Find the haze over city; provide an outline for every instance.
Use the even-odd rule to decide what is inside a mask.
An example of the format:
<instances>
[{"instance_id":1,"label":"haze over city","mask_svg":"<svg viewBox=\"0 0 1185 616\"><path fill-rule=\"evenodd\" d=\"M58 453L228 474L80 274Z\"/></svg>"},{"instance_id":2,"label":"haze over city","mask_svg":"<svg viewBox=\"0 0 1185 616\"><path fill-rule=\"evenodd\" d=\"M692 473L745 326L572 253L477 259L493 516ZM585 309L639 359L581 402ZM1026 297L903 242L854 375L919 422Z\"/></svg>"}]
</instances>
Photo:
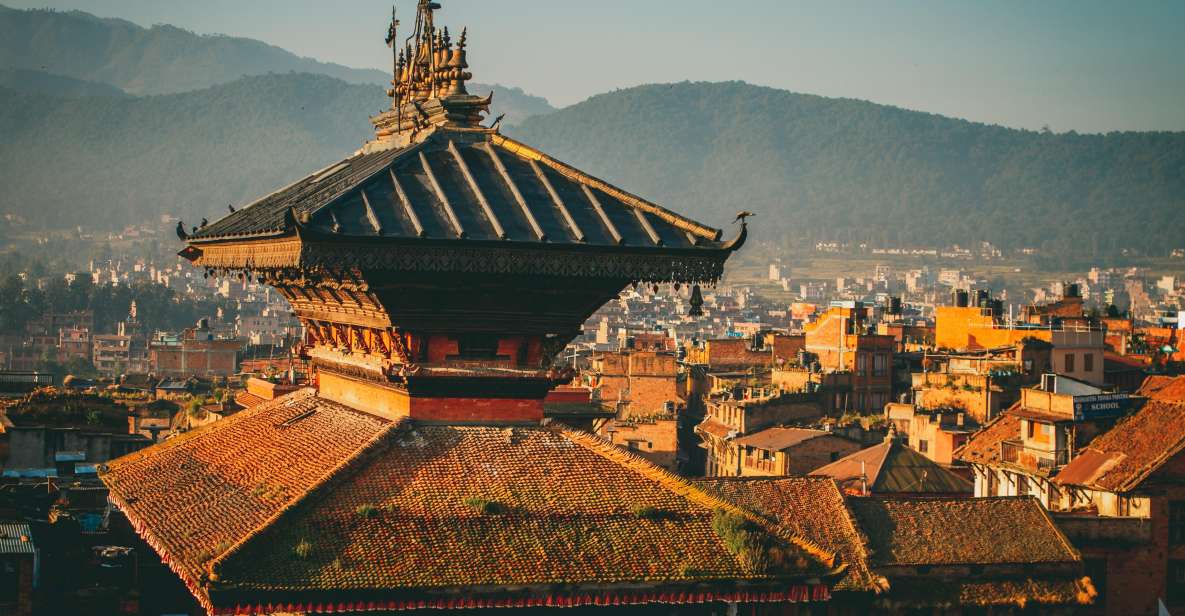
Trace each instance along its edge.
<instances>
[{"instance_id":1,"label":"haze over city","mask_svg":"<svg viewBox=\"0 0 1185 616\"><path fill-rule=\"evenodd\" d=\"M309 616L413 613L534 616L1185 616L1185 75L1184 4L1076 2L899 2L402 0L395 16L383 2L62 0L46 7L0 5L0 616Z\"/></svg>"},{"instance_id":2,"label":"haze over city","mask_svg":"<svg viewBox=\"0 0 1185 616\"><path fill-rule=\"evenodd\" d=\"M608 0L599 2L516 0L457 0L446 7L446 14L463 16L456 24L471 26L472 42L486 50L472 67L483 82L517 86L564 107L605 91L653 82L738 80L804 93L853 98L994 124L1037 130L1047 125L1055 131L1185 130L1185 35L1185 4L1178 2L1109 2L1105 0L1030 2L988 2L865 1L841 3L757 0L738 4L711 0L669 1ZM260 2L157 0L9 0L11 7L73 9L126 19L147 27L161 22L203 33L218 33L259 39L306 56L350 66L387 69L378 47L385 25L357 17L389 12L391 3L378 0L351 2L347 11L335 4L308 0ZM414 4L405 0L398 5L405 23L412 19Z\"/></svg>"}]
</instances>

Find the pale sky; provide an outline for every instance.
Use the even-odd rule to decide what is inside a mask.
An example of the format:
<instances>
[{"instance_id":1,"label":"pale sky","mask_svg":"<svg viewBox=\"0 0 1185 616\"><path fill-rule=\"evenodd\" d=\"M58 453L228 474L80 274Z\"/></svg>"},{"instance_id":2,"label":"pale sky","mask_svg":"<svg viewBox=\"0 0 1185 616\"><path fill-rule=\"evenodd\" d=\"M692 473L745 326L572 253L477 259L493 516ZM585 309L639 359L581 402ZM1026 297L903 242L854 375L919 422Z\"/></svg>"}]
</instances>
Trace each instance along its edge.
<instances>
[{"instance_id":1,"label":"pale sky","mask_svg":"<svg viewBox=\"0 0 1185 616\"><path fill-rule=\"evenodd\" d=\"M563 107L598 93L646 83L692 80L737 80L823 96L856 98L988 123L1035 129L1047 124L1056 131L1185 130L1185 1L1053 0L932 1L910 0L836 0L813 2L774 0L727 2L719 0L444 0L439 22L455 30L470 26L470 60L477 81L517 86ZM0 0L18 8L73 8L143 24L168 23L202 33L220 33L259 39L302 55L356 67L388 68L390 55L383 42L391 0ZM414 17L414 0L398 1L405 25Z\"/></svg>"}]
</instances>

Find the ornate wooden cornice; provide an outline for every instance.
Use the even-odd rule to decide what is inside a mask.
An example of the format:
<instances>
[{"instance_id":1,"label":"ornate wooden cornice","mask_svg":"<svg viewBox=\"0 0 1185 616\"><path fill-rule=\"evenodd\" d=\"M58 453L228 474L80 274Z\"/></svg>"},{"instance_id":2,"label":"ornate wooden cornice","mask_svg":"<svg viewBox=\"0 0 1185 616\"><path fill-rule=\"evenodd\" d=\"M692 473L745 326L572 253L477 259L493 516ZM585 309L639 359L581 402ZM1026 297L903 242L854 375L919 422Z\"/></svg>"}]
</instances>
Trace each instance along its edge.
<instances>
[{"instance_id":1,"label":"ornate wooden cornice","mask_svg":"<svg viewBox=\"0 0 1185 616\"><path fill-rule=\"evenodd\" d=\"M278 240L213 243L190 249L193 263L217 275L244 273L251 275L293 270L295 275L358 269L377 271L444 273L475 273L615 279L640 282L716 283L722 275L724 263L732 250L634 251L618 248L535 245L515 246L506 243L467 242L462 246L447 242L359 241L327 241L307 240L295 236Z\"/></svg>"}]
</instances>

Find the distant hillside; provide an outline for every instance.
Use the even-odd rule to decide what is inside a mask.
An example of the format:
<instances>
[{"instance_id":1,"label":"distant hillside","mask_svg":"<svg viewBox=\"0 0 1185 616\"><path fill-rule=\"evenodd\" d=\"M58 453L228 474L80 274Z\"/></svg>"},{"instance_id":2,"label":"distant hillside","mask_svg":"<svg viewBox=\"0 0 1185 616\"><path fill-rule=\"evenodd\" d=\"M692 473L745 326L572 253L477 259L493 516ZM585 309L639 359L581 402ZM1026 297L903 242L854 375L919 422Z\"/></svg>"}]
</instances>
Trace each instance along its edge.
<instances>
[{"instance_id":1,"label":"distant hillside","mask_svg":"<svg viewBox=\"0 0 1185 616\"><path fill-rule=\"evenodd\" d=\"M0 68L0 88L6 88L22 92L64 97L127 97L128 95L120 89L108 84L85 81L44 72L25 69L12 69Z\"/></svg>"},{"instance_id":2,"label":"distant hillside","mask_svg":"<svg viewBox=\"0 0 1185 616\"><path fill-rule=\"evenodd\" d=\"M289 51L252 39L215 35L200 35L169 25L161 25L145 28L124 20L100 18L80 11L18 10L0 5L0 69L24 69L107 84L134 95L170 94L201 89L234 81L244 76L295 72L327 75L354 84L386 85L390 78L386 72L372 69L356 69L297 56ZM505 113L509 124L530 116L555 110L545 99L529 95L516 88L473 84L471 88L476 94L494 90L498 114ZM7 86L23 91L31 91L18 81ZM385 52L380 46L376 53Z\"/></svg>"},{"instance_id":3,"label":"distant hillside","mask_svg":"<svg viewBox=\"0 0 1185 616\"><path fill-rule=\"evenodd\" d=\"M153 97L68 99L0 90L0 204L0 213L14 212L34 222L59 227L83 224L103 229L169 214L183 215L187 221L222 215L227 205L258 197L355 151L372 132L367 119L388 102L379 86L351 85L320 75L294 74L248 77L232 83L190 93Z\"/></svg>"},{"instance_id":4,"label":"distant hillside","mask_svg":"<svg viewBox=\"0 0 1185 616\"><path fill-rule=\"evenodd\" d=\"M650 85L601 95L549 115L530 119L508 132L547 152L672 207L720 226L741 208L759 212L755 227L759 238L802 245L823 239L897 245L988 240L1009 247L1031 246L1081 254L1100 254L1127 247L1160 251L1185 246L1185 133L1045 134L984 125L864 102L805 95L733 82Z\"/></svg>"}]
</instances>

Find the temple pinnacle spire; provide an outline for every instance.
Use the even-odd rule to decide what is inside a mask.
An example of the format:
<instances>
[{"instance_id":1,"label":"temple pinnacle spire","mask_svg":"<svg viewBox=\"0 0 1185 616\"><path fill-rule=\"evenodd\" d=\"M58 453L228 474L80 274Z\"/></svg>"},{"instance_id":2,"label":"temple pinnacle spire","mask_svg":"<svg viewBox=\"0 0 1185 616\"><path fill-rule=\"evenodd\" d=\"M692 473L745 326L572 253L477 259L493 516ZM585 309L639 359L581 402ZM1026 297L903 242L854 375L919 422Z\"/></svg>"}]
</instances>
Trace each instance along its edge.
<instances>
[{"instance_id":1,"label":"temple pinnacle spire","mask_svg":"<svg viewBox=\"0 0 1185 616\"><path fill-rule=\"evenodd\" d=\"M467 27L455 45L447 27L438 29L435 23L435 11L441 8L441 3L419 0L413 32L407 37L403 46L397 45L399 20L395 16L395 8L385 41L393 51L393 71L392 86L387 92L392 101L391 109L371 119L376 131L376 139L367 145L368 150L403 146L422 138L435 127L482 130L481 121L493 97L471 96L465 85L472 76L467 59Z\"/></svg>"}]
</instances>

